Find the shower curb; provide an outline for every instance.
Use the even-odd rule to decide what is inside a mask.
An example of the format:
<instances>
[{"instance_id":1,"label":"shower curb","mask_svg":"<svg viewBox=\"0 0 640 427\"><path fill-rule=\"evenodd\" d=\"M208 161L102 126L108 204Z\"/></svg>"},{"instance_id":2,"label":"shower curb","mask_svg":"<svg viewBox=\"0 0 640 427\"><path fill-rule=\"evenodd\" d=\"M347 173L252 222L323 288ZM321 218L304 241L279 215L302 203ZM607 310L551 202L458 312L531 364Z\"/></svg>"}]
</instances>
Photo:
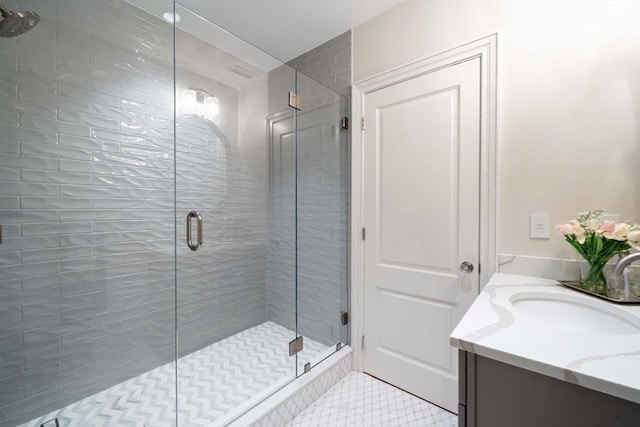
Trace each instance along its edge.
<instances>
[{"instance_id":1,"label":"shower curb","mask_svg":"<svg viewBox=\"0 0 640 427\"><path fill-rule=\"evenodd\" d=\"M333 354L308 373L300 377L230 424L228 427L283 427L293 419L339 381L352 371L352 355L353 349L346 345L343 349Z\"/></svg>"}]
</instances>

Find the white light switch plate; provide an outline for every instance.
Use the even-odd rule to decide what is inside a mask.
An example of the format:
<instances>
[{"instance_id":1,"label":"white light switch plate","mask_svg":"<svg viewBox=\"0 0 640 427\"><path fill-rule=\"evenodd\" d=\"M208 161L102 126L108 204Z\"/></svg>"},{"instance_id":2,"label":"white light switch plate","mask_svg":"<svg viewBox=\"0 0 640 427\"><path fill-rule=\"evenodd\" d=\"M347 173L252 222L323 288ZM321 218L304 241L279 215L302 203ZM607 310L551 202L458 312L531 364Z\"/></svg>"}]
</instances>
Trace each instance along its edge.
<instances>
[{"instance_id":1,"label":"white light switch plate","mask_svg":"<svg viewBox=\"0 0 640 427\"><path fill-rule=\"evenodd\" d=\"M539 239L550 239L549 221L550 222L548 214L530 214L530 238Z\"/></svg>"}]
</instances>

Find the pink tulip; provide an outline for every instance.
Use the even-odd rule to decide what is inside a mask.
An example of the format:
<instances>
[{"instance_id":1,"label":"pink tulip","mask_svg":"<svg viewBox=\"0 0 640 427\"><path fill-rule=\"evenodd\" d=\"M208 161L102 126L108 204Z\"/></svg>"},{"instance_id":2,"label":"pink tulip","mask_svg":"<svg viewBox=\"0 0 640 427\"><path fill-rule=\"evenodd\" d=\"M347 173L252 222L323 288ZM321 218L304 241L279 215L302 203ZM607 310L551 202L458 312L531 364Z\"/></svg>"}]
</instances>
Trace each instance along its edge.
<instances>
[{"instance_id":1,"label":"pink tulip","mask_svg":"<svg viewBox=\"0 0 640 427\"><path fill-rule=\"evenodd\" d=\"M616 223L612 221L606 220L605 219L602 223L601 228L602 232L605 232L610 233L614 231L616 226Z\"/></svg>"},{"instance_id":2,"label":"pink tulip","mask_svg":"<svg viewBox=\"0 0 640 427\"><path fill-rule=\"evenodd\" d=\"M579 242L583 244L585 236L585 231L583 227L575 220L570 220L567 225L571 228L572 234L575 234Z\"/></svg>"},{"instance_id":3,"label":"pink tulip","mask_svg":"<svg viewBox=\"0 0 640 427\"><path fill-rule=\"evenodd\" d=\"M613 231L603 233L603 236L610 239L621 241L627 240L627 235L631 230L631 226L628 224L623 222L616 225Z\"/></svg>"},{"instance_id":4,"label":"pink tulip","mask_svg":"<svg viewBox=\"0 0 640 427\"><path fill-rule=\"evenodd\" d=\"M566 229L566 224L559 224L555 226L555 230L560 234L564 235L568 234L572 234L570 232L568 233L566 232L567 228Z\"/></svg>"}]
</instances>

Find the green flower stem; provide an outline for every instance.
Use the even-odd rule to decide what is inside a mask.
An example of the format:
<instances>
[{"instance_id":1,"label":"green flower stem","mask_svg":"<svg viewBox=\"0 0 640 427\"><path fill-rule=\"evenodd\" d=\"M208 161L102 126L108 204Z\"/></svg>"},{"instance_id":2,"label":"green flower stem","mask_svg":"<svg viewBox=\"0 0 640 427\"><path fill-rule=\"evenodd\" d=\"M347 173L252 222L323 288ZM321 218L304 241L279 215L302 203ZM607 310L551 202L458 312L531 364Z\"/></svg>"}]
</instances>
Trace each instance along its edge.
<instances>
[{"instance_id":1,"label":"green flower stem","mask_svg":"<svg viewBox=\"0 0 640 427\"><path fill-rule=\"evenodd\" d=\"M586 277L583 282L583 287L588 290L601 294L606 295L607 293L607 284L606 279L604 275L603 269L606 264L607 259L604 261L599 261L589 265L589 269Z\"/></svg>"},{"instance_id":2,"label":"green flower stem","mask_svg":"<svg viewBox=\"0 0 640 427\"><path fill-rule=\"evenodd\" d=\"M583 286L587 289L591 291L606 295L607 293L607 285L603 270L604 267L607 263L616 253L629 249L630 245L625 241L620 241L606 238L599 234L594 234L587 235L583 244L578 241L575 235L566 235L565 240L574 247L579 254L586 260L589 265L589 270L586 277L583 281Z\"/></svg>"}]
</instances>

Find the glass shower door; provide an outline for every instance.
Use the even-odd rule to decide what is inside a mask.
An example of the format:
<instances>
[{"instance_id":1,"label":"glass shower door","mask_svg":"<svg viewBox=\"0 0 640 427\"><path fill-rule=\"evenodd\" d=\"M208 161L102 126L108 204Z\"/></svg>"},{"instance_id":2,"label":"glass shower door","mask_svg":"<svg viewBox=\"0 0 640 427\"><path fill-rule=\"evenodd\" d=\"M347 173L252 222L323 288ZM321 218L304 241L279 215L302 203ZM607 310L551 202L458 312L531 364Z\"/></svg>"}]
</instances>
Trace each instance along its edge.
<instances>
[{"instance_id":1,"label":"glass shower door","mask_svg":"<svg viewBox=\"0 0 640 427\"><path fill-rule=\"evenodd\" d=\"M349 151L348 124L348 99L297 71L297 90L303 101L302 109L296 113L297 156L297 281L297 334L304 336L304 350L298 354L298 367L314 366L348 342L348 247ZM298 376L305 371L298 369Z\"/></svg>"},{"instance_id":2,"label":"glass shower door","mask_svg":"<svg viewBox=\"0 0 640 427\"><path fill-rule=\"evenodd\" d=\"M297 71L296 82L297 109L284 104L268 117L269 146L270 214L268 257L268 287L269 317L279 324L290 325L302 339L302 350L296 354L297 376L301 375L348 342L347 262L348 258L348 180L349 166L348 124L342 120L347 115L348 103L346 98ZM278 292L293 292L297 295L295 308L278 303Z\"/></svg>"},{"instance_id":3,"label":"glass shower door","mask_svg":"<svg viewBox=\"0 0 640 427\"><path fill-rule=\"evenodd\" d=\"M294 71L180 5L176 5L176 13L181 17L175 32L176 118L176 208L178 393L179 425L187 426L206 421L207 426L225 425L295 378L295 357L289 357L289 342L295 338L295 325L274 322L269 316L268 275L273 262L284 263L284 258L271 258L276 252L285 255L295 247L295 235L279 236L277 241L269 239L275 226L295 231L294 216L271 218L265 122L270 107L279 104L294 87ZM278 294L277 305L295 313L295 270L283 269L280 276L293 286ZM281 184L290 186L282 190L295 195L295 181ZM271 96L276 87L281 96L272 101ZM296 209L291 199L287 208Z\"/></svg>"}]
</instances>

